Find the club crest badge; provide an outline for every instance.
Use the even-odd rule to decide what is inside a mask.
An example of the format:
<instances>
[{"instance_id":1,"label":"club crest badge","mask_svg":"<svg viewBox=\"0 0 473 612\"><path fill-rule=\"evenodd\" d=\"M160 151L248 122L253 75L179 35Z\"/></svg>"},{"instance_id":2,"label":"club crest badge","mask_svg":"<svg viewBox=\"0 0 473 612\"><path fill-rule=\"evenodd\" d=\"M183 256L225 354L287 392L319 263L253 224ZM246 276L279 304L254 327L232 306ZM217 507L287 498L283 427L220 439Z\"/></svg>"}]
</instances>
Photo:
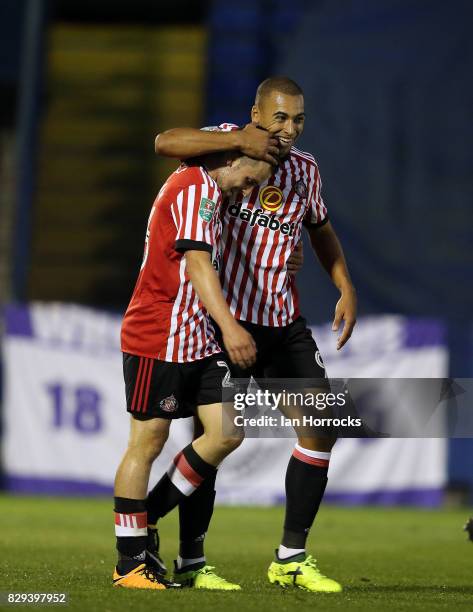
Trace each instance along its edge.
<instances>
[{"instance_id":1,"label":"club crest badge","mask_svg":"<svg viewBox=\"0 0 473 612\"><path fill-rule=\"evenodd\" d=\"M306 183L301 179L297 181L294 187L295 191L298 196L302 198L306 198L308 194Z\"/></svg>"},{"instance_id":2,"label":"club crest badge","mask_svg":"<svg viewBox=\"0 0 473 612\"><path fill-rule=\"evenodd\" d=\"M178 404L177 400L173 394L169 396L160 401L160 406L161 410L162 410L169 413L174 412L178 409Z\"/></svg>"}]
</instances>

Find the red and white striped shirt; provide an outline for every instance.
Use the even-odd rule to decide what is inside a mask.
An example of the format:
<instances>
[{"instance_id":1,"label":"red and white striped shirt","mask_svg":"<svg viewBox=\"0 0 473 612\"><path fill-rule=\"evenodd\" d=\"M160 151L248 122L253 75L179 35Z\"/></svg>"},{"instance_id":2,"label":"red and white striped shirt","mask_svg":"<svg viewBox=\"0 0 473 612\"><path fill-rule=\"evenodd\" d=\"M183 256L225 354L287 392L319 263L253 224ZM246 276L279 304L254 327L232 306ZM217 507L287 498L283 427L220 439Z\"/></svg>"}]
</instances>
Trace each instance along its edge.
<instances>
[{"instance_id":1,"label":"red and white striped shirt","mask_svg":"<svg viewBox=\"0 0 473 612\"><path fill-rule=\"evenodd\" d=\"M168 178L160 191L152 207L148 222L143 261L136 285L122 324L121 345L123 352L170 362L189 362L204 358L220 351L207 313L197 295L187 274L184 254L186 250L205 250L210 252L215 266L219 256L218 248L221 226L219 211L222 199L220 190L217 184L202 167L190 167L183 165Z\"/></svg>"},{"instance_id":2,"label":"red and white striped shirt","mask_svg":"<svg viewBox=\"0 0 473 612\"><path fill-rule=\"evenodd\" d=\"M321 180L317 164L312 155L292 147L288 156L268 181L253 189L250 195L245 197L240 193L224 203L222 207L222 255L221 280L224 293L231 310L236 319L266 326L286 326L299 316L298 297L294 276L287 273L287 261L301 237L302 224L319 226L328 221L327 211L321 195ZM233 124L223 124L217 128L225 131L238 128Z\"/></svg>"}]
</instances>

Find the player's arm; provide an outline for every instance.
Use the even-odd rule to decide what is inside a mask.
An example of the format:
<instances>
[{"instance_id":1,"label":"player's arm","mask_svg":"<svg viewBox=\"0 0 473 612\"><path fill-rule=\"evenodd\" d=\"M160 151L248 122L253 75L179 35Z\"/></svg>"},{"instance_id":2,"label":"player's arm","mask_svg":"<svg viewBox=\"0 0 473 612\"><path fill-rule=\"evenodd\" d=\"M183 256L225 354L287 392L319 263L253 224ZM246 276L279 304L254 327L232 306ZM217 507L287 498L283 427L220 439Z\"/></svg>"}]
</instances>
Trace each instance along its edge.
<instances>
[{"instance_id":1,"label":"player's arm","mask_svg":"<svg viewBox=\"0 0 473 612\"><path fill-rule=\"evenodd\" d=\"M187 273L197 294L207 311L219 326L222 332L224 345L232 361L241 367L246 368L252 365L256 359L256 346L252 337L234 318L223 295L219 279L211 261L210 253L203 250L186 250L185 255Z\"/></svg>"},{"instance_id":2,"label":"player's arm","mask_svg":"<svg viewBox=\"0 0 473 612\"><path fill-rule=\"evenodd\" d=\"M273 138L269 132L259 129L254 124L249 124L242 130L237 129L228 131L214 130L202 130L191 128L177 128L171 129L157 135L155 141L155 150L157 154L168 157L180 159L186 159L216 152L231 151L237 151L254 158L263 160L273 164L278 163L277 158L278 153L277 140Z\"/></svg>"},{"instance_id":3,"label":"player's arm","mask_svg":"<svg viewBox=\"0 0 473 612\"><path fill-rule=\"evenodd\" d=\"M350 277L348 269L341 244L330 222L330 220L320 226L310 224L307 228L312 246L319 260L342 295L336 304L335 315L332 327L333 331L337 331L344 320L343 330L337 341L337 349L341 349L350 337L356 322L357 303L356 292Z\"/></svg>"},{"instance_id":4,"label":"player's arm","mask_svg":"<svg viewBox=\"0 0 473 612\"><path fill-rule=\"evenodd\" d=\"M289 257L287 263L287 270L290 275L295 275L299 272L302 267L304 262L303 245L302 239L296 246L294 250Z\"/></svg>"}]
</instances>

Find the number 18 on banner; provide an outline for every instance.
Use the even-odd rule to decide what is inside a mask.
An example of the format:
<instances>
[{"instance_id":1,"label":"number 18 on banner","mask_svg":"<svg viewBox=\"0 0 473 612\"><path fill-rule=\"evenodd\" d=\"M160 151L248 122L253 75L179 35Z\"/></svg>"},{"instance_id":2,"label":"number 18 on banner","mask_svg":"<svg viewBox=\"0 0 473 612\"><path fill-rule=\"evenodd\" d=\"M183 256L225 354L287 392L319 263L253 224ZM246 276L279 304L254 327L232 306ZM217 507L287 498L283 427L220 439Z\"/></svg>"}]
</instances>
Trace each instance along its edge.
<instances>
[{"instance_id":1,"label":"number 18 on banner","mask_svg":"<svg viewBox=\"0 0 473 612\"><path fill-rule=\"evenodd\" d=\"M102 396L98 390L92 386L86 385L78 385L76 386L58 382L55 382L50 384L46 385L46 391L50 397L51 405L51 424L53 428L58 429L71 428L82 434L95 434L103 431Z\"/></svg>"}]
</instances>

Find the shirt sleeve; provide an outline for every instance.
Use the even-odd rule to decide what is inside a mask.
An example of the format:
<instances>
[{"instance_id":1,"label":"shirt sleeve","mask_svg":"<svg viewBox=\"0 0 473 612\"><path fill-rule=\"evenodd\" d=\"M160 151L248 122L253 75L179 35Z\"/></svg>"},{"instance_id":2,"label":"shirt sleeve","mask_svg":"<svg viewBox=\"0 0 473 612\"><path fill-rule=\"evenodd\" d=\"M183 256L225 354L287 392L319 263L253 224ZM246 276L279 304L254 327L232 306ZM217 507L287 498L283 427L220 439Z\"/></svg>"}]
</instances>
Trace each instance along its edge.
<instances>
[{"instance_id":1,"label":"shirt sleeve","mask_svg":"<svg viewBox=\"0 0 473 612\"><path fill-rule=\"evenodd\" d=\"M317 165L315 165L315 172L309 195L308 208L305 216L303 222L306 227L321 227L329 221L328 213L321 194L322 183L319 171Z\"/></svg>"},{"instance_id":2,"label":"shirt sleeve","mask_svg":"<svg viewBox=\"0 0 473 612\"><path fill-rule=\"evenodd\" d=\"M206 185L190 185L179 192L175 201L171 206L171 211L176 230L176 236L174 248L178 251L183 252L187 250L200 250L212 253L215 244L214 217L217 213L218 199L216 194L210 193Z\"/></svg>"}]
</instances>

